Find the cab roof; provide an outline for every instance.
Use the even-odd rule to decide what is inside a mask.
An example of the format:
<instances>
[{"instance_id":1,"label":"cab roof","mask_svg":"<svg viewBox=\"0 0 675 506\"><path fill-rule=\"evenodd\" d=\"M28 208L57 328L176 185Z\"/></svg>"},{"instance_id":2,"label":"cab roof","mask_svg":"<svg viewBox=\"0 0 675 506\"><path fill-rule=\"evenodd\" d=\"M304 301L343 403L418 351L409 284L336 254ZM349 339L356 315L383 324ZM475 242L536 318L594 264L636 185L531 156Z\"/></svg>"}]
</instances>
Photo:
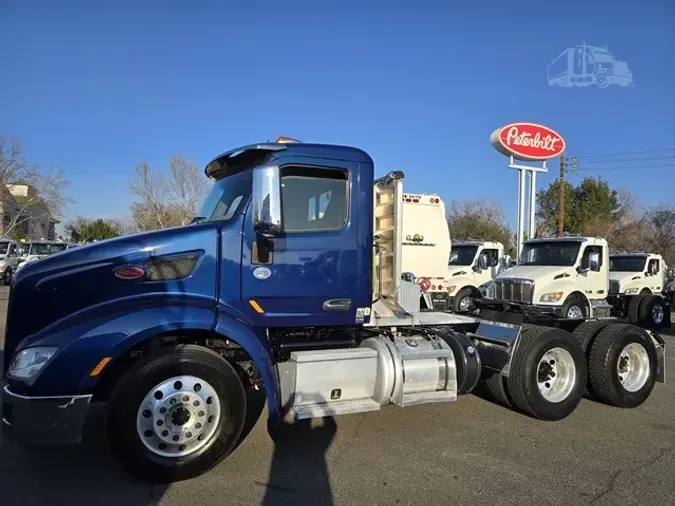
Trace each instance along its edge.
<instances>
[{"instance_id":1,"label":"cab roof","mask_svg":"<svg viewBox=\"0 0 675 506\"><path fill-rule=\"evenodd\" d=\"M372 158L364 151L355 147L340 145L293 142L269 142L243 146L225 152L211 160L205 167L205 174L211 179L219 179L219 175L230 166L240 165L245 159L255 159L270 153L286 153L291 156L301 156L366 163L373 163Z\"/></svg>"}]
</instances>

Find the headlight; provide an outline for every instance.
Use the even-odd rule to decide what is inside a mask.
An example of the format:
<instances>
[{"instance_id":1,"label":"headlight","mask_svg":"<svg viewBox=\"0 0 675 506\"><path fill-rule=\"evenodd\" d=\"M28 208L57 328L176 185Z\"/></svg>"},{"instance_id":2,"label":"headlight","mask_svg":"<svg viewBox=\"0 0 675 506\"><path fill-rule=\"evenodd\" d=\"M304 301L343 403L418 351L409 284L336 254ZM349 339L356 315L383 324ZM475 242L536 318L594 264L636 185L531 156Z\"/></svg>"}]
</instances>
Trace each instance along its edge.
<instances>
[{"instance_id":1,"label":"headlight","mask_svg":"<svg viewBox=\"0 0 675 506\"><path fill-rule=\"evenodd\" d=\"M448 286L447 289L448 293L450 294L454 292L456 288L456 285L450 285L452 286Z\"/></svg>"},{"instance_id":2,"label":"headlight","mask_svg":"<svg viewBox=\"0 0 675 506\"><path fill-rule=\"evenodd\" d=\"M550 292L543 294L540 298L540 302L553 303L560 301L563 295L563 292Z\"/></svg>"},{"instance_id":3,"label":"headlight","mask_svg":"<svg viewBox=\"0 0 675 506\"><path fill-rule=\"evenodd\" d=\"M627 294L634 294L638 293L639 289L640 288L629 288L625 290L626 295Z\"/></svg>"},{"instance_id":4,"label":"headlight","mask_svg":"<svg viewBox=\"0 0 675 506\"><path fill-rule=\"evenodd\" d=\"M16 354L13 358L9 366L7 373L8 377L31 384L58 350L56 347L45 347L40 346L25 349Z\"/></svg>"}]
</instances>

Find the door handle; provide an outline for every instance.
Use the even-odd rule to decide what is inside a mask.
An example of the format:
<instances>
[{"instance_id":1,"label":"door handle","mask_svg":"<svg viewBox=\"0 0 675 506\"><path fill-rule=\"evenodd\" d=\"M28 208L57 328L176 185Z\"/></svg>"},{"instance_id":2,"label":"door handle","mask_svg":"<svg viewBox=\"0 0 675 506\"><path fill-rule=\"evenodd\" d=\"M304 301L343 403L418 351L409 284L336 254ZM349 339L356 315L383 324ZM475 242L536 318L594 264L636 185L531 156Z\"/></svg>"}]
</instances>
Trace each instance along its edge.
<instances>
[{"instance_id":1,"label":"door handle","mask_svg":"<svg viewBox=\"0 0 675 506\"><path fill-rule=\"evenodd\" d=\"M324 302L322 306L325 311L348 311L351 307L351 299L332 299Z\"/></svg>"}]
</instances>

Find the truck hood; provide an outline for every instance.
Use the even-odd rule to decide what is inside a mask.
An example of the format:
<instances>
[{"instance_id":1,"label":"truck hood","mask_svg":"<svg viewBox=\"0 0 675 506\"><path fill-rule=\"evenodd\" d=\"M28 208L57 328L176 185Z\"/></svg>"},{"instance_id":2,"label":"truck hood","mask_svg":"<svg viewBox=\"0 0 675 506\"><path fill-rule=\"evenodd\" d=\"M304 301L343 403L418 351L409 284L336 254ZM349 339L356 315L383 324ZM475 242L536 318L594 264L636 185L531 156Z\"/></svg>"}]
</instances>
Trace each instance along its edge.
<instances>
[{"instance_id":1,"label":"truck hood","mask_svg":"<svg viewBox=\"0 0 675 506\"><path fill-rule=\"evenodd\" d=\"M452 277L467 276L471 275L474 271L472 270L471 266L448 266L448 270L447 274L449 283Z\"/></svg>"},{"instance_id":2,"label":"truck hood","mask_svg":"<svg viewBox=\"0 0 675 506\"><path fill-rule=\"evenodd\" d=\"M5 344L5 364L22 341L33 341L41 338L42 331L48 327L73 324L74 319L92 318L92 313L108 315L113 314L126 304L136 307L140 304L160 300L167 293L193 296L203 300L216 300L216 285L218 262L218 234L238 236L231 244L240 243L242 220L235 218L224 229L213 223L205 223L119 237L52 254L38 261L30 262L18 270L13 280L8 309ZM122 276L118 269L129 266L140 268L144 276L136 278Z\"/></svg>"},{"instance_id":3,"label":"truck hood","mask_svg":"<svg viewBox=\"0 0 675 506\"><path fill-rule=\"evenodd\" d=\"M644 274L640 272L618 271L610 271L609 277L611 281L617 281L623 284L632 281L638 281L644 279Z\"/></svg>"},{"instance_id":4,"label":"truck hood","mask_svg":"<svg viewBox=\"0 0 675 506\"><path fill-rule=\"evenodd\" d=\"M536 282L542 281L546 283L547 282L553 281L556 276L561 275L568 274L571 276L577 274L573 267L555 266L515 266L499 275L494 279L499 280L513 278L534 280Z\"/></svg>"}]
</instances>

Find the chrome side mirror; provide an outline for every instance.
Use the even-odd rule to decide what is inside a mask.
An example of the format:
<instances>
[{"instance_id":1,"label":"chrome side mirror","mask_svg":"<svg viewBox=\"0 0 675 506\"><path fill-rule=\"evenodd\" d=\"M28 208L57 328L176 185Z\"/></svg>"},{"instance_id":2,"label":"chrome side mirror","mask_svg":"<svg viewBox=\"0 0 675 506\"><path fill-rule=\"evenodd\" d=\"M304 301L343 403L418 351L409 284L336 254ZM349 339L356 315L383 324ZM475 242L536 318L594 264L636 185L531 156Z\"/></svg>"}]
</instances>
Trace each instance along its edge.
<instances>
[{"instance_id":1,"label":"chrome side mirror","mask_svg":"<svg viewBox=\"0 0 675 506\"><path fill-rule=\"evenodd\" d=\"M488 264L487 257L485 254L481 254L478 259L478 268L481 270L485 270L488 268Z\"/></svg>"},{"instance_id":2,"label":"chrome side mirror","mask_svg":"<svg viewBox=\"0 0 675 506\"><path fill-rule=\"evenodd\" d=\"M279 168L278 166L260 166L255 168L253 173L252 194L252 216L253 228L256 233L263 236L273 236L283 232L283 225L281 209L281 190Z\"/></svg>"}]
</instances>

